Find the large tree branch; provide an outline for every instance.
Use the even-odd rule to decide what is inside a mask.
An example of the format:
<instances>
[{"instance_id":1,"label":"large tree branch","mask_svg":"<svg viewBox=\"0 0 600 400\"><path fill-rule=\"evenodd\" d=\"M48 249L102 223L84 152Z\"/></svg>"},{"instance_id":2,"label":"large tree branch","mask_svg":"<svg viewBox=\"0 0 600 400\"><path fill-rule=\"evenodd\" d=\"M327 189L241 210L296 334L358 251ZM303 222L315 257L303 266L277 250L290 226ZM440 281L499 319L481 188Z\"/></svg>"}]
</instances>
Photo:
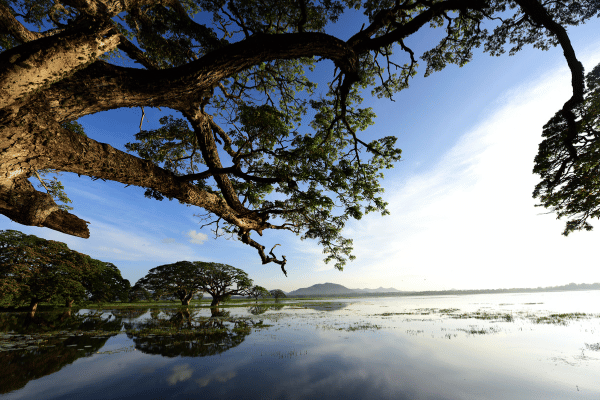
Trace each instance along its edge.
<instances>
[{"instance_id":1,"label":"large tree branch","mask_svg":"<svg viewBox=\"0 0 600 400\"><path fill-rule=\"evenodd\" d=\"M79 11L91 16L97 16L105 18L112 18L122 12L137 9L144 5L155 5L159 4L165 6L170 6L180 14L182 13L187 16L185 10L179 2L178 0L100 0L60 0L65 4L78 9Z\"/></svg>"},{"instance_id":2,"label":"large tree branch","mask_svg":"<svg viewBox=\"0 0 600 400\"><path fill-rule=\"evenodd\" d=\"M342 41L327 34L310 32L275 35L256 35L250 38L215 50L197 60L178 67L159 70L143 70L112 65L102 61L97 61L80 71L46 89L43 95L48 101L55 100L66 103L57 110L59 120L73 120L89 114L122 107L159 106L181 108L187 103L201 98L222 80L234 74L266 61L277 59L292 59L302 57L321 56L332 60L344 71L355 71L358 67L357 55Z\"/></svg>"},{"instance_id":3,"label":"large tree branch","mask_svg":"<svg viewBox=\"0 0 600 400\"><path fill-rule=\"evenodd\" d=\"M383 27L391 23L399 11L415 6L405 7L399 5L392 9L380 12L374 19L373 23L366 29L356 34L348 40L348 44L358 53L380 49L404 39L417 31L434 17L446 11L461 9L466 9L481 10L487 6L487 1L479 0L448 0L430 5L427 9L419 14L407 23L398 26L394 29L387 33L372 39L370 37Z\"/></svg>"},{"instance_id":4,"label":"large tree branch","mask_svg":"<svg viewBox=\"0 0 600 400\"><path fill-rule=\"evenodd\" d=\"M110 50L117 46L119 40L118 35L111 31L114 26L110 23L95 21L81 21L81 23L58 34L33 40L16 47L0 53L0 109L8 106L18 100L37 90L41 90L71 75L78 69L84 68L89 61L94 61L98 55Z\"/></svg>"},{"instance_id":5,"label":"large tree branch","mask_svg":"<svg viewBox=\"0 0 600 400\"><path fill-rule=\"evenodd\" d=\"M67 234L85 238L89 238L89 231L87 227L87 222L72 214L60 209L49 194L37 191L24 175L20 175L17 179L5 179L0 182L0 213L6 216L16 222L25 225L46 227Z\"/></svg>"},{"instance_id":6,"label":"large tree branch","mask_svg":"<svg viewBox=\"0 0 600 400\"><path fill-rule=\"evenodd\" d=\"M573 95L568 101L564 103L561 113L567 122L568 130L568 134L564 141L564 144L568 151L571 159L575 160L578 158L577 151L574 145L578 135L577 127L575 121L576 117L572 110L584 101L585 82L583 65L577 58L567 33L564 27L553 20L542 5L536 0L515 0L523 10L534 22L543 26L556 36L563 50L564 55L571 72L572 79Z\"/></svg>"},{"instance_id":7,"label":"large tree branch","mask_svg":"<svg viewBox=\"0 0 600 400\"><path fill-rule=\"evenodd\" d=\"M32 32L23 26L14 16L11 12L10 9L1 3L0 4L0 33L9 34L13 36L17 40L22 43L24 43L35 40L41 37L43 37L43 33Z\"/></svg>"},{"instance_id":8,"label":"large tree branch","mask_svg":"<svg viewBox=\"0 0 600 400\"><path fill-rule=\"evenodd\" d=\"M123 183L153 189L171 198L176 198L181 202L197 206L217 215L233 225L260 232L270 226L260 214L244 208L234 209L222 198L216 195L199 189L195 186L180 181L176 175L157 166L150 162L118 150L105 143L100 143L62 128L58 123L21 110L18 120L4 125L0 132L1 141L0 154L0 185L4 194L14 192L15 182L32 174L34 169L44 169L49 168ZM0 212L12 219L14 215L29 213L25 207L30 201L21 202L21 212L15 204L8 206L5 198L0 208ZM48 202L44 193L37 192L34 197L44 200L47 204L38 208L46 213L46 217L56 211L57 206ZM44 217L29 217L36 224L43 223ZM76 236L88 237L81 226Z\"/></svg>"},{"instance_id":9,"label":"large tree branch","mask_svg":"<svg viewBox=\"0 0 600 400\"><path fill-rule=\"evenodd\" d=\"M208 117L196 104L187 109L178 110L187 118L195 132L196 138L204 160L209 169L219 170L223 169ZM217 184L228 205L240 213L245 210L240 201L238 196L235 192L229 178L226 174L213 174L213 178Z\"/></svg>"}]
</instances>

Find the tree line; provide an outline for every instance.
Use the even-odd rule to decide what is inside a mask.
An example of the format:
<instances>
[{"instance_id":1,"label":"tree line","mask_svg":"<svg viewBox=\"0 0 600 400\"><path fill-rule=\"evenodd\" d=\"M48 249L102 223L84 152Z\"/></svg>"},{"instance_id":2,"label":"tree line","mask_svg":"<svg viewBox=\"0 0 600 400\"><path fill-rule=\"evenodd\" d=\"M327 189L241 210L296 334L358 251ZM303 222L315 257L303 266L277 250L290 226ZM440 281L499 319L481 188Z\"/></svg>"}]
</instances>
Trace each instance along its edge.
<instances>
[{"instance_id":1,"label":"tree line","mask_svg":"<svg viewBox=\"0 0 600 400\"><path fill-rule=\"evenodd\" d=\"M177 299L187 306L194 297L201 299L206 292L212 296L211 307L216 307L234 295L240 295L258 300L259 297L286 297L282 290L277 289L269 291L262 286L254 285L247 273L240 269L226 264L197 261L182 261L153 268L132 287L129 281L122 277L120 270L113 263L96 260L85 254L69 249L65 243L41 238L13 230L0 231L0 307L17 307L29 305L30 311L35 312L40 302L60 303L70 308L73 303L135 302L146 300Z\"/></svg>"}]
</instances>

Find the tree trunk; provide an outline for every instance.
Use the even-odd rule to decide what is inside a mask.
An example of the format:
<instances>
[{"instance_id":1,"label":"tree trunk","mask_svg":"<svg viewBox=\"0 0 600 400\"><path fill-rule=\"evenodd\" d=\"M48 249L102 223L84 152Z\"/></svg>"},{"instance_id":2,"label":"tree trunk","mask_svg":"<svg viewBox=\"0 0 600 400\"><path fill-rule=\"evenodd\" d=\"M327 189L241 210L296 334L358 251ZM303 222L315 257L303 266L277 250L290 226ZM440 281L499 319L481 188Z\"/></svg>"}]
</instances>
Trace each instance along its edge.
<instances>
[{"instance_id":1,"label":"tree trunk","mask_svg":"<svg viewBox=\"0 0 600 400\"><path fill-rule=\"evenodd\" d=\"M29 313L30 317L32 317L34 316L38 306L39 302L39 300L37 299L32 299L30 305L30 309Z\"/></svg>"},{"instance_id":2,"label":"tree trunk","mask_svg":"<svg viewBox=\"0 0 600 400\"><path fill-rule=\"evenodd\" d=\"M67 299L65 303L65 307L71 308L74 301L75 300L69 299Z\"/></svg>"},{"instance_id":3,"label":"tree trunk","mask_svg":"<svg viewBox=\"0 0 600 400\"><path fill-rule=\"evenodd\" d=\"M218 307L219 304L221 299L219 298L221 297L213 297L213 299L211 303L211 308L214 307Z\"/></svg>"},{"instance_id":4,"label":"tree trunk","mask_svg":"<svg viewBox=\"0 0 600 400\"><path fill-rule=\"evenodd\" d=\"M220 308L213 307L209 310L211 310L211 318L214 318L222 316L224 314L218 309Z\"/></svg>"},{"instance_id":5,"label":"tree trunk","mask_svg":"<svg viewBox=\"0 0 600 400\"><path fill-rule=\"evenodd\" d=\"M188 306L195 293L195 291L191 291L187 292L184 290L178 290L175 294L178 296L182 303L182 306Z\"/></svg>"},{"instance_id":6,"label":"tree trunk","mask_svg":"<svg viewBox=\"0 0 600 400\"><path fill-rule=\"evenodd\" d=\"M60 320L62 322L66 319L71 317L72 313L71 309L70 309L66 311L61 315Z\"/></svg>"}]
</instances>

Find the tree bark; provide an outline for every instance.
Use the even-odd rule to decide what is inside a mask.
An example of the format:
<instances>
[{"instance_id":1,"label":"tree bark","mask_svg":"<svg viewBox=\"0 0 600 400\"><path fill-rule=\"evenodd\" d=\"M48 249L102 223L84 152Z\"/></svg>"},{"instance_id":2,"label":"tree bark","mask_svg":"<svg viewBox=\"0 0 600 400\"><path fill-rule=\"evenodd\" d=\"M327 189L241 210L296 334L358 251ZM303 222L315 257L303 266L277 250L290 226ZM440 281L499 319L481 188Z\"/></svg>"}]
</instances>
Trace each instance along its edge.
<instances>
[{"instance_id":1,"label":"tree bark","mask_svg":"<svg viewBox=\"0 0 600 400\"><path fill-rule=\"evenodd\" d=\"M75 300L69 299L67 301L66 299L65 307L71 308L74 301Z\"/></svg>"}]
</instances>

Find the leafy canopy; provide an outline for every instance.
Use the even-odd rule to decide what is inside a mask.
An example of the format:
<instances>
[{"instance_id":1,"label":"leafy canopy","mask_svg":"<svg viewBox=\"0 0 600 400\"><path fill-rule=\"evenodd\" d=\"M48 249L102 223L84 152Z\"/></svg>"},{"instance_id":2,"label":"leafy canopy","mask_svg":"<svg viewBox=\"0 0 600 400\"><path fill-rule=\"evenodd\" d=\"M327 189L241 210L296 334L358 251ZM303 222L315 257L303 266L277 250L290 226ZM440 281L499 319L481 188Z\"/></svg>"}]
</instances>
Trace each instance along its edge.
<instances>
[{"instance_id":1,"label":"leafy canopy","mask_svg":"<svg viewBox=\"0 0 600 400\"><path fill-rule=\"evenodd\" d=\"M287 297L283 291L279 289L275 289L270 291L271 296L275 298L276 299L282 298L286 298Z\"/></svg>"},{"instance_id":2,"label":"leafy canopy","mask_svg":"<svg viewBox=\"0 0 600 400\"><path fill-rule=\"evenodd\" d=\"M249 298L253 298L257 301L259 297L265 298L266 297L271 297L271 293L265 288L261 286L255 285L250 290L248 296Z\"/></svg>"},{"instance_id":3,"label":"leafy canopy","mask_svg":"<svg viewBox=\"0 0 600 400\"><path fill-rule=\"evenodd\" d=\"M126 298L130 283L122 278L116 266L93 259L87 255L72 250L64 243L39 238L33 235L27 235L15 230L0 231L0 297L5 305L20 305L26 303L37 303L41 301L61 301L68 300L85 301L89 300L102 301L112 301L118 298L122 300Z\"/></svg>"},{"instance_id":4,"label":"leafy canopy","mask_svg":"<svg viewBox=\"0 0 600 400\"><path fill-rule=\"evenodd\" d=\"M173 295L182 301L182 304L188 304L193 297L202 287L204 283L202 278L198 273L199 266L193 262L185 261L180 261L175 263L162 265L151 269L147 274L136 283L134 287L136 294L153 293L153 297L157 299L167 295Z\"/></svg>"},{"instance_id":5,"label":"leafy canopy","mask_svg":"<svg viewBox=\"0 0 600 400\"><path fill-rule=\"evenodd\" d=\"M587 221L591 218L600 218L600 63L586 77L586 89L584 102L574 110L577 120L577 135L575 140L570 140L567 121L559 110L544 126L543 134L544 140L540 143L533 172L540 175L541 181L537 184L532 196L539 199L541 206L548 208L559 217L570 217L563 232L565 236L576 230L592 230L593 228ZM565 145L566 140L574 144L577 156L573 158Z\"/></svg>"}]
</instances>

